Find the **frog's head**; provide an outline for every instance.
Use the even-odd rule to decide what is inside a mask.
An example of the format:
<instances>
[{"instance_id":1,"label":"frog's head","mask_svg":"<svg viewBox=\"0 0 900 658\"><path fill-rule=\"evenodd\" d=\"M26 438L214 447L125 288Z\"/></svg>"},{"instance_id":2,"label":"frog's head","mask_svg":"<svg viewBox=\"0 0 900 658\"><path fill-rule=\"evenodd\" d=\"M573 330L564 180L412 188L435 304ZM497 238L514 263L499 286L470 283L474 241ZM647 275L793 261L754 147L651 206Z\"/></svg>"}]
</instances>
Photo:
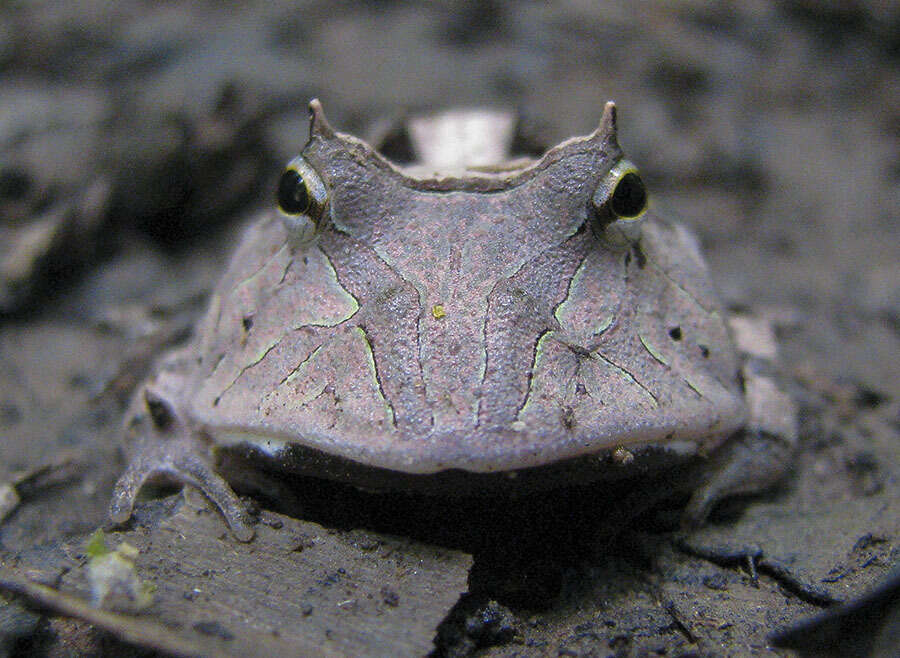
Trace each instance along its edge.
<instances>
[{"instance_id":1,"label":"frog's head","mask_svg":"<svg viewBox=\"0 0 900 658\"><path fill-rule=\"evenodd\" d=\"M619 219L623 225L640 217L647 208L647 193L636 167L624 157L617 141L616 104L606 103L599 127L589 136L571 139L546 152L539 160L509 159L513 133L506 114L477 111L455 113L437 127L430 124L418 125L417 143L403 147L437 159L412 166L398 166L360 139L334 131L326 118L319 100L310 102L310 138L301 155L289 162L278 184L277 199L282 218L291 234L302 243L311 239L330 224L351 232L367 233L376 229L380 219L390 224L405 194L397 194L402 189L431 192L432 206L440 196L455 192L489 196L519 188L531 191L531 203L544 221L555 212L565 214L564 226L589 222L598 232ZM473 123L478 136L492 143L480 149L471 146ZM442 140L441 153L430 147L429 140Z\"/></svg>"},{"instance_id":2,"label":"frog's head","mask_svg":"<svg viewBox=\"0 0 900 658\"><path fill-rule=\"evenodd\" d=\"M328 261L336 282L359 306L310 357L327 363L328 386L343 393L341 422L351 423L350 396L361 414L354 431L358 449L364 432L372 432L370 462L404 470L430 471L448 467L488 470L534 465L623 445L675 442L681 437L716 437L740 423L743 407L737 392L735 359L698 249L686 232L647 214L647 195L637 170L624 156L617 139L615 105L606 103L599 127L590 135L569 139L528 162L443 172L400 167L357 138L332 130L317 100L310 102L310 138L300 155L290 162L277 188L279 204L295 250L309 249ZM339 444L342 431L329 416L331 429L298 419L318 444ZM322 298L315 281L300 281L310 305ZM364 389L359 363L370 363L371 387ZM417 440L402 452L391 448L398 437ZM372 408L386 409L386 420L376 429ZM359 402L364 390L371 390L371 403Z\"/></svg>"}]
</instances>

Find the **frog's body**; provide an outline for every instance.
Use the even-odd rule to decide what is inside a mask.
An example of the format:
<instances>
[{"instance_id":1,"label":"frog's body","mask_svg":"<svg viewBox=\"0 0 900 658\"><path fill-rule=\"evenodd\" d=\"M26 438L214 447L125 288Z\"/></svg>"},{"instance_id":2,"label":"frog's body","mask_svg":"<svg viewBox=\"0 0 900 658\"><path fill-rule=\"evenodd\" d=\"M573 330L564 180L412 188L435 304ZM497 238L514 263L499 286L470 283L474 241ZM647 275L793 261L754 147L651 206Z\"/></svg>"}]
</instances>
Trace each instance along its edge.
<instances>
[{"instance_id":1,"label":"frog's body","mask_svg":"<svg viewBox=\"0 0 900 658\"><path fill-rule=\"evenodd\" d=\"M291 217L266 216L249 229L216 290L193 343L168 357L138 399L131 423L141 434L136 457L117 487L112 517L126 519L143 480L159 472L199 487L217 503L240 538L253 536L237 498L213 469L212 449L236 448L290 469L347 479L358 485L456 482L467 478L478 486L500 472L504 481L542 479L552 483L558 470L586 470L598 478L637 456L660 463L710 453L748 422L741 359L733 344L695 240L683 227L643 211L643 187L626 163L616 140L614 107L609 103L596 133L564 142L535 161L495 162L498 142L511 140L510 124L483 114L418 125L420 152L450 131L462 149L434 149L424 163L402 170L359 140L333 131L313 101L310 140L281 183ZM767 485L781 468L763 468L706 496ZM751 413L767 403L751 403L750 422L759 430L778 427L778 445L792 442L791 417L768 424ZM782 397L769 407L790 416L790 404Z\"/></svg>"}]
</instances>

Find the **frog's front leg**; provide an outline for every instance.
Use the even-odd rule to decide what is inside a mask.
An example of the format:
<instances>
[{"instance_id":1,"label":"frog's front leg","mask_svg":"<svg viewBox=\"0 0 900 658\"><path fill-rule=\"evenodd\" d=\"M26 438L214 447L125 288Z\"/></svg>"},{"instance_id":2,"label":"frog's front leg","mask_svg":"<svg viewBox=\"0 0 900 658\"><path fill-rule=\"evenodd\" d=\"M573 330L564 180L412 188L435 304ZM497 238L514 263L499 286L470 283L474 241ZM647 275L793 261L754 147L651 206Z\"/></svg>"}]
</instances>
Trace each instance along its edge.
<instances>
[{"instance_id":1,"label":"frog's front leg","mask_svg":"<svg viewBox=\"0 0 900 658\"><path fill-rule=\"evenodd\" d=\"M798 439L796 404L777 382L777 351L774 333L768 322L745 316L735 316L729 322L743 360L742 374L748 411L748 421L745 428L717 451L707 469L707 480L694 492L684 513L683 520L687 527L696 527L703 524L716 503L729 496L761 492L779 482L789 470Z\"/></svg>"},{"instance_id":2,"label":"frog's front leg","mask_svg":"<svg viewBox=\"0 0 900 658\"><path fill-rule=\"evenodd\" d=\"M116 483L110 509L110 518L117 523L124 523L131 517L137 494L148 480L161 478L197 488L211 500L222 513L235 537L241 541L250 541L255 535L248 515L240 500L225 480L215 472L209 450L200 434L185 421L168 399L150 386L146 386L137 404L144 407L143 412L137 410L131 418L131 431L137 431L133 454L125 472Z\"/></svg>"}]
</instances>

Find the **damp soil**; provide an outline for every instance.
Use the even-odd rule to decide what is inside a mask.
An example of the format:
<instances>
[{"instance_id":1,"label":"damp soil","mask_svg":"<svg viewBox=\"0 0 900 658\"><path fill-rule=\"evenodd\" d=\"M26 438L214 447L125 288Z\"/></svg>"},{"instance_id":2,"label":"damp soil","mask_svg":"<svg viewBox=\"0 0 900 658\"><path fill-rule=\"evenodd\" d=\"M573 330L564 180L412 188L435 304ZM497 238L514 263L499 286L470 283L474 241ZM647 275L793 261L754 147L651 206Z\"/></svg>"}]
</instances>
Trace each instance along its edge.
<instances>
[{"instance_id":1,"label":"damp soil","mask_svg":"<svg viewBox=\"0 0 900 658\"><path fill-rule=\"evenodd\" d=\"M771 645L771 632L858 598L889 576L900 555L900 145L900 11L878 2L752 2L726 8L698 3L245 2L241 4L0 2L0 513L0 655L239 655L253 648L279 654L496 656L797 655ZM308 99L321 98L335 127L365 135L408 112L459 105L509 106L518 110L534 142L549 143L594 129L607 99L619 106L620 142L645 176L653 204L697 230L725 304L766 317L778 328L781 362L801 411L801 445L791 477L774 492L720 506L709 525L691 534L678 530L678 496L622 527L613 523L623 487L577 486L529 496L452 500L404 494L376 495L303 478L281 496L247 498L262 520L256 542L238 546L200 496L161 489L146 500L129 526L112 529L105 518L112 485L124 465L117 445L125 405L158 354L187 339L244 221L272 203L280 169L306 142ZM90 605L99 583L89 537L103 527L110 550L126 542L139 550L125 565L113 613ZM153 603L138 610L127 593L131 576L152 587ZM837 653L857 645L850 625L833 639ZM635 482L627 490L653 492L656 482Z\"/></svg>"}]
</instances>

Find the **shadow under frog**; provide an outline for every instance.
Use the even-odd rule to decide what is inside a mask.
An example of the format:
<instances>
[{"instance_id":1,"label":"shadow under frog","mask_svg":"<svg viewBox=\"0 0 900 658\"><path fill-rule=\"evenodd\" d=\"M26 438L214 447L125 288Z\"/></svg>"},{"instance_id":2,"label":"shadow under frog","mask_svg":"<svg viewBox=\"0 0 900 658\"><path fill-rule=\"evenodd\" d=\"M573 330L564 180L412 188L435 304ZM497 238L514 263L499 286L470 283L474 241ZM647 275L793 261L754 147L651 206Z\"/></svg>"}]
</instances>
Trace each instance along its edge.
<instances>
[{"instance_id":1,"label":"shadow under frog","mask_svg":"<svg viewBox=\"0 0 900 658\"><path fill-rule=\"evenodd\" d=\"M279 208L250 225L213 295L192 343L162 358L154 375L140 388L127 418L131 462L115 489L110 516L119 523L128 519L143 483L159 476L199 488L218 506L238 540L249 541L254 534L247 512L217 465L228 454L265 469L328 478L366 489L413 490L440 496L557 489L574 483L641 478L690 462L700 463L703 476L682 483L694 492L684 516L689 523L701 523L721 497L767 488L785 472L796 436L793 404L774 382L765 354L743 354L735 345L694 236L649 208L644 183L617 143L615 105L608 103L597 131L562 142L538 158L508 159L514 123L500 112L456 112L419 120L408 128L409 149L421 158L405 167L389 161L361 139L333 131L316 100L311 102L310 140L284 172L278 187ZM627 496L609 504L631 507Z\"/></svg>"}]
</instances>

